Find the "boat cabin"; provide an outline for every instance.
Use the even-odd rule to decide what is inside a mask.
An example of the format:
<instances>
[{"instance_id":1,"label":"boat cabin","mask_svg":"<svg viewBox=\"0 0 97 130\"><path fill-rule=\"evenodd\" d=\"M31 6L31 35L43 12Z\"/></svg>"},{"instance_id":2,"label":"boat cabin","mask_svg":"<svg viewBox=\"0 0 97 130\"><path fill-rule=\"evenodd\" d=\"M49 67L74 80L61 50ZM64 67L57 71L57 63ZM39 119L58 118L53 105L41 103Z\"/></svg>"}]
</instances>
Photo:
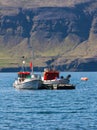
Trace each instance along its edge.
<instances>
[{"instance_id":1,"label":"boat cabin","mask_svg":"<svg viewBox=\"0 0 97 130\"><path fill-rule=\"evenodd\" d=\"M30 72L18 72L18 77L21 78L26 78L31 77Z\"/></svg>"},{"instance_id":2,"label":"boat cabin","mask_svg":"<svg viewBox=\"0 0 97 130\"><path fill-rule=\"evenodd\" d=\"M44 80L52 80L58 78L59 78L59 72L54 70L48 70L50 71L45 71L43 76Z\"/></svg>"}]
</instances>

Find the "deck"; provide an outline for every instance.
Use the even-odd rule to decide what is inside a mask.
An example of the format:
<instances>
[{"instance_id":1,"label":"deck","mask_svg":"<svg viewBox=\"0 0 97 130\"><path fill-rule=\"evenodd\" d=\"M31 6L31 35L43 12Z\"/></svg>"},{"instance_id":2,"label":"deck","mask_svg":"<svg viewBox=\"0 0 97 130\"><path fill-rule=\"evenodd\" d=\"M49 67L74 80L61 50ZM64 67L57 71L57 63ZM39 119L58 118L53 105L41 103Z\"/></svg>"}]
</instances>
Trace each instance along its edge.
<instances>
[{"instance_id":1,"label":"deck","mask_svg":"<svg viewBox=\"0 0 97 130\"><path fill-rule=\"evenodd\" d=\"M71 89L75 89L75 85L69 84L42 84L42 86L38 89L42 89L53 90L62 90L63 89L67 90Z\"/></svg>"}]
</instances>

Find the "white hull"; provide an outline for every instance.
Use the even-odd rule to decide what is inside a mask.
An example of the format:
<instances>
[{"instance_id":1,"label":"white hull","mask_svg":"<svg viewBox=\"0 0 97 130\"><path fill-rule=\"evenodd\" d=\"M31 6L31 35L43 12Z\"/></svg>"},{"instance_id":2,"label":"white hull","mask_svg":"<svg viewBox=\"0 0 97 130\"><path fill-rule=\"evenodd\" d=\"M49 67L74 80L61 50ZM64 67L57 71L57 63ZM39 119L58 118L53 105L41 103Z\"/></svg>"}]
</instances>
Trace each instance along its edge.
<instances>
[{"instance_id":1,"label":"white hull","mask_svg":"<svg viewBox=\"0 0 97 130\"><path fill-rule=\"evenodd\" d=\"M43 84L49 84L47 85L52 84L69 84L70 81L66 79L56 79L54 80L43 80Z\"/></svg>"},{"instance_id":2,"label":"white hull","mask_svg":"<svg viewBox=\"0 0 97 130\"><path fill-rule=\"evenodd\" d=\"M15 88L20 89L39 89L37 88L41 87L42 82L40 81L42 80L36 79L25 79L25 80L21 82L17 80L16 79L13 85Z\"/></svg>"}]
</instances>

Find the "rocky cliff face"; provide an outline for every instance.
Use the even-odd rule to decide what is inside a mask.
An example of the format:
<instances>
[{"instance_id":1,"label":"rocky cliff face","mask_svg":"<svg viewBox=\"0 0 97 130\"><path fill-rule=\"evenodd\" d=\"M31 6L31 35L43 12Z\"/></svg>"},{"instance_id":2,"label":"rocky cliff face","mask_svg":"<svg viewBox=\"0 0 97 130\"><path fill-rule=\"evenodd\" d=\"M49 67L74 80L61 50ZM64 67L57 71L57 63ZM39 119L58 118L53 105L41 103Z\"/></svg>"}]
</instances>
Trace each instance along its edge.
<instances>
[{"instance_id":1,"label":"rocky cliff face","mask_svg":"<svg viewBox=\"0 0 97 130\"><path fill-rule=\"evenodd\" d=\"M17 6L13 7L5 6L3 1L1 6L0 9L0 42L1 52L5 54L4 48L6 49L6 53L10 58L20 57L20 55L25 55L26 57L30 57L30 53L32 45L35 51L34 53L35 59L35 65L38 66L55 65L62 70L82 71L84 70L89 71L89 70L93 71L97 70L96 64L97 62L96 58L97 54L97 47L96 43L97 35L97 8L96 6L97 2L88 0L79 2L78 4L76 0L74 0L70 6L69 2L67 7L65 6L63 8L61 3L60 7L56 6L43 7L42 5L40 8L41 2L36 4L38 5L36 6L32 6L31 8L30 4L28 9L27 7L29 6L19 7L18 3ZM10 0L7 2L9 3Z\"/></svg>"}]
</instances>

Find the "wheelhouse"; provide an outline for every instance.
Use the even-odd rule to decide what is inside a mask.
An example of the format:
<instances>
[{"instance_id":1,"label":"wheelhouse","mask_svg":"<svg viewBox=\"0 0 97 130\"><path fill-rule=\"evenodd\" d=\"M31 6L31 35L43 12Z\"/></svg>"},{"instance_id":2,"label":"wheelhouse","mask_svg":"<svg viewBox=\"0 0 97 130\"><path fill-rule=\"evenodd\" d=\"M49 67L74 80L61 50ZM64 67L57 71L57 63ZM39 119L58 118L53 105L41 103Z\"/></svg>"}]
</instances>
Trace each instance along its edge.
<instances>
[{"instance_id":1,"label":"wheelhouse","mask_svg":"<svg viewBox=\"0 0 97 130\"><path fill-rule=\"evenodd\" d=\"M24 78L31 77L30 72L18 72L18 77L20 78Z\"/></svg>"},{"instance_id":2,"label":"wheelhouse","mask_svg":"<svg viewBox=\"0 0 97 130\"><path fill-rule=\"evenodd\" d=\"M59 72L57 71L52 70L44 72L44 77L43 75L44 79L45 80L52 80L58 78L59 78Z\"/></svg>"}]
</instances>

